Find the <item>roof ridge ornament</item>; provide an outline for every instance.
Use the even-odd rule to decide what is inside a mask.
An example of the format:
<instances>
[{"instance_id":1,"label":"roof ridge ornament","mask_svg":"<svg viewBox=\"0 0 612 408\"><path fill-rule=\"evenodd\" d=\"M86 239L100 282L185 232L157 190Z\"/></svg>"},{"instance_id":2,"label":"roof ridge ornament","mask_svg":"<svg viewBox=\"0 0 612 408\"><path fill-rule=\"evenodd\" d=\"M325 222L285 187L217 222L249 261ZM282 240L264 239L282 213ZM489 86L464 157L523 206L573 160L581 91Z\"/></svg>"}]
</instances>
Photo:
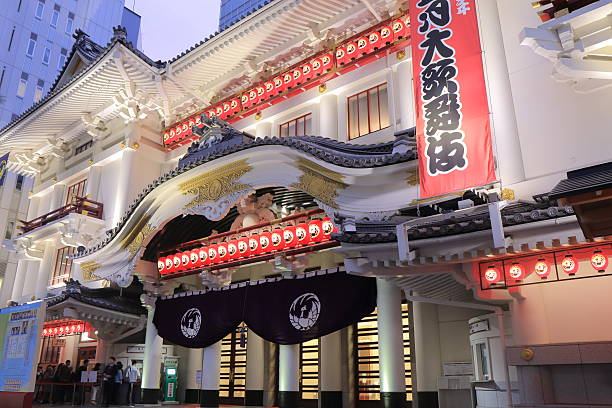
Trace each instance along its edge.
<instances>
[{"instance_id":1,"label":"roof ridge ornament","mask_svg":"<svg viewBox=\"0 0 612 408\"><path fill-rule=\"evenodd\" d=\"M122 40L126 41L127 39L127 32L126 28L120 25L113 27L113 35L112 40L118 40L116 41Z\"/></svg>"}]
</instances>

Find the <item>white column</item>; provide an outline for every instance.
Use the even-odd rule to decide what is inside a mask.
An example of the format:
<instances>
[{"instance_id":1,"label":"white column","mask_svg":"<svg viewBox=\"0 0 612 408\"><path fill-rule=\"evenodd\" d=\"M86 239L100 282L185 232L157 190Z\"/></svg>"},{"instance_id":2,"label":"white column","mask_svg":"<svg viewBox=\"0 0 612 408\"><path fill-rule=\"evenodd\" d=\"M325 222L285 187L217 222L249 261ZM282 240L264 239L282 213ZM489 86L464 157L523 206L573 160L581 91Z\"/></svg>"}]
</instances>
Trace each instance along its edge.
<instances>
[{"instance_id":1,"label":"white column","mask_svg":"<svg viewBox=\"0 0 612 408\"><path fill-rule=\"evenodd\" d=\"M262 121L264 122L260 122L256 125L255 134L256 138L262 138L271 136L272 124L273 123L266 121Z\"/></svg>"},{"instance_id":2,"label":"white column","mask_svg":"<svg viewBox=\"0 0 612 408\"><path fill-rule=\"evenodd\" d=\"M64 206L66 198L66 192L67 186L63 184L54 184L53 188L49 202L49 207L47 212L53 211L63 206Z\"/></svg>"},{"instance_id":3,"label":"white column","mask_svg":"<svg viewBox=\"0 0 612 408\"><path fill-rule=\"evenodd\" d=\"M135 158L135 151L130 148L124 148L121 159L119 175L117 181L114 211L111 222L112 226L116 225L127 208L131 187L131 181L134 177L133 173L133 169Z\"/></svg>"},{"instance_id":4,"label":"white column","mask_svg":"<svg viewBox=\"0 0 612 408\"><path fill-rule=\"evenodd\" d=\"M212 345L203 349L202 362L202 381L200 397L200 406L215 407L219 405L220 368L221 358L221 341L220 341Z\"/></svg>"},{"instance_id":5,"label":"white column","mask_svg":"<svg viewBox=\"0 0 612 408\"><path fill-rule=\"evenodd\" d=\"M99 338L98 338L96 346L96 354L95 361L101 363L106 366L107 360L110 356L108 354L110 343L106 340ZM91 333L90 336L91 338Z\"/></svg>"},{"instance_id":6,"label":"white column","mask_svg":"<svg viewBox=\"0 0 612 408\"><path fill-rule=\"evenodd\" d=\"M188 356L186 372L187 372L187 377L185 381L185 390L197 390L201 387L196 381L196 375L197 371L202 369L202 363L203 349L189 348L188 351Z\"/></svg>"},{"instance_id":7,"label":"white column","mask_svg":"<svg viewBox=\"0 0 612 408\"><path fill-rule=\"evenodd\" d=\"M245 404L246 406L255 405L253 406L263 405L264 387L264 372L265 368L264 355L264 340L249 329L247 335L247 356L246 379L245 389L246 387Z\"/></svg>"},{"instance_id":8,"label":"white column","mask_svg":"<svg viewBox=\"0 0 612 408\"><path fill-rule=\"evenodd\" d=\"M145 341L145 353L142 377L143 403L158 403L157 398L159 394L160 384L160 376L162 352L162 338L158 336L158 331L153 323L153 319L155 308L151 307L148 311Z\"/></svg>"},{"instance_id":9,"label":"white column","mask_svg":"<svg viewBox=\"0 0 612 408\"><path fill-rule=\"evenodd\" d=\"M321 95L319 106L319 136L328 138L338 140L338 102L337 95L333 94L326 94Z\"/></svg>"},{"instance_id":10,"label":"white column","mask_svg":"<svg viewBox=\"0 0 612 408\"><path fill-rule=\"evenodd\" d=\"M7 227L9 215L9 211L11 207L12 199L13 198L17 175L13 172L7 170L3 186L0 187L0 240L3 240Z\"/></svg>"},{"instance_id":11,"label":"white column","mask_svg":"<svg viewBox=\"0 0 612 408\"><path fill-rule=\"evenodd\" d=\"M20 301L23 291L27 272L30 261L21 259L23 260L18 260L18 264L15 277L11 295L11 300Z\"/></svg>"},{"instance_id":12,"label":"white column","mask_svg":"<svg viewBox=\"0 0 612 408\"><path fill-rule=\"evenodd\" d=\"M37 276L35 277L36 281L35 294L38 298L42 299L46 296L48 285L49 287L51 276L52 270L54 266L55 256L57 252L57 248L55 246L52 242L47 242L44 249L43 257L40 263L40 267Z\"/></svg>"},{"instance_id":13,"label":"white column","mask_svg":"<svg viewBox=\"0 0 612 408\"><path fill-rule=\"evenodd\" d=\"M96 202L98 198L98 194L100 183L102 166L91 166L87 178L86 189L85 193L88 198Z\"/></svg>"},{"instance_id":14,"label":"white column","mask_svg":"<svg viewBox=\"0 0 612 408\"><path fill-rule=\"evenodd\" d=\"M297 407L297 402L299 398L299 372L300 348L299 344L294 345L279 345L279 404L280 408L292 408Z\"/></svg>"},{"instance_id":15,"label":"white column","mask_svg":"<svg viewBox=\"0 0 612 408\"><path fill-rule=\"evenodd\" d=\"M405 402L405 375L402 319L401 312L401 289L392 283L383 278L377 278L377 302L378 340L380 371L380 379L381 399L384 407L397 407L400 400Z\"/></svg>"},{"instance_id":16,"label":"white column","mask_svg":"<svg viewBox=\"0 0 612 408\"><path fill-rule=\"evenodd\" d=\"M2 285L0 288L0 308L6 307L8 301L11 300L13 288L15 281L17 269L17 265L8 262L4 278L2 281Z\"/></svg>"},{"instance_id":17,"label":"white column","mask_svg":"<svg viewBox=\"0 0 612 408\"><path fill-rule=\"evenodd\" d=\"M525 180L524 168L511 88L501 27L496 1L475 1L478 14L482 48L484 52L484 64L490 108L492 115L492 127L498 166L498 174L505 185L516 183Z\"/></svg>"},{"instance_id":18,"label":"white column","mask_svg":"<svg viewBox=\"0 0 612 408\"><path fill-rule=\"evenodd\" d=\"M420 302L413 302L414 340L414 346L412 351L416 358L416 374L416 392L438 392L437 380L441 373L441 362L440 339L438 320L438 308L435 304Z\"/></svg>"},{"instance_id":19,"label":"white column","mask_svg":"<svg viewBox=\"0 0 612 408\"><path fill-rule=\"evenodd\" d=\"M33 219L37 217L39 208L40 206L40 198L38 197L30 197L29 202L27 213L26 221L32 220Z\"/></svg>"},{"instance_id":20,"label":"white column","mask_svg":"<svg viewBox=\"0 0 612 408\"><path fill-rule=\"evenodd\" d=\"M21 297L25 301L31 301L36 294L36 290L38 275L41 268L41 260L32 260L28 262L28 266L26 276L24 283L22 292Z\"/></svg>"},{"instance_id":21,"label":"white column","mask_svg":"<svg viewBox=\"0 0 612 408\"><path fill-rule=\"evenodd\" d=\"M342 363L341 340L341 332L337 331L320 338L320 345L321 353L319 361L320 366L319 389L319 408L338 408L342 407Z\"/></svg>"},{"instance_id":22,"label":"white column","mask_svg":"<svg viewBox=\"0 0 612 408\"><path fill-rule=\"evenodd\" d=\"M415 126L414 90L413 83L412 60L406 60L397 65L396 78L397 87L396 87L398 106L397 115L399 115L400 123L400 128L397 130L402 130L411 128Z\"/></svg>"}]
</instances>

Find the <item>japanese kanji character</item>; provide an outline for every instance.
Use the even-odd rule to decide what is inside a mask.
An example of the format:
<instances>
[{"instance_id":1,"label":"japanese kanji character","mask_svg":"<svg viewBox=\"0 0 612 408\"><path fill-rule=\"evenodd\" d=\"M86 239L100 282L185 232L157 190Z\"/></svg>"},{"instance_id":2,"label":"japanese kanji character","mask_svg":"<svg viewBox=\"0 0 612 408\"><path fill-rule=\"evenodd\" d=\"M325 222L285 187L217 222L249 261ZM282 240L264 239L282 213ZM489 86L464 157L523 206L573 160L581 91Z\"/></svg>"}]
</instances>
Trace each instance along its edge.
<instances>
[{"instance_id":1,"label":"japanese kanji character","mask_svg":"<svg viewBox=\"0 0 612 408\"><path fill-rule=\"evenodd\" d=\"M425 33L430 29L430 25L441 27L443 27L449 24L451 20L451 13L449 0L421 0L417 5L417 7L422 8L427 6L427 9L420 12L418 18L423 23L419 28L419 33Z\"/></svg>"},{"instance_id":2,"label":"japanese kanji character","mask_svg":"<svg viewBox=\"0 0 612 408\"><path fill-rule=\"evenodd\" d=\"M442 59L428 65L421 73L423 99L428 100L441 95L443 91L447 90L450 93L454 93L458 91L458 86L456 82L452 80L457 74L457 67L454 66L455 60L451 58Z\"/></svg>"},{"instance_id":3,"label":"japanese kanji character","mask_svg":"<svg viewBox=\"0 0 612 408\"><path fill-rule=\"evenodd\" d=\"M427 144L426 154L428 158L428 171L431 175L435 175L439 173L447 173L456 169L464 169L467 163L466 156L466 147L463 141L463 133L459 132L443 132L437 137L427 137Z\"/></svg>"},{"instance_id":4,"label":"japanese kanji character","mask_svg":"<svg viewBox=\"0 0 612 408\"><path fill-rule=\"evenodd\" d=\"M425 133L429 136L435 135L439 131L446 131L455 130L459 128L461 124L461 114L460 110L461 106L457 93L446 93L441 95L424 105Z\"/></svg>"},{"instance_id":5,"label":"japanese kanji character","mask_svg":"<svg viewBox=\"0 0 612 408\"><path fill-rule=\"evenodd\" d=\"M419 45L420 48L426 50L426 51L421 61L421 66L426 67L432 62L436 54L443 58L449 58L453 56L455 52L453 48L447 45L444 41L452 36L452 31L448 29L444 30L433 29L426 34L426 39L422 41Z\"/></svg>"}]
</instances>

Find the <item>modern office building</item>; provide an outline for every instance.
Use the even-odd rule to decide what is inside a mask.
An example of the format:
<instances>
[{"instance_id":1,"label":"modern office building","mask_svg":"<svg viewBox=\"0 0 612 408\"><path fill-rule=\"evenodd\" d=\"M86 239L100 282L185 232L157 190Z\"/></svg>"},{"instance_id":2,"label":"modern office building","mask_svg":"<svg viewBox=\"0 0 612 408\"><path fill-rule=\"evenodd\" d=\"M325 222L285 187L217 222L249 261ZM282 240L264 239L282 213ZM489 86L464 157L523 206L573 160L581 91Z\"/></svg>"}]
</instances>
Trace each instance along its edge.
<instances>
[{"instance_id":1,"label":"modern office building","mask_svg":"<svg viewBox=\"0 0 612 408\"><path fill-rule=\"evenodd\" d=\"M254 10L270 2L270 0L221 0L219 22L219 28L223 29L235 23L243 18Z\"/></svg>"},{"instance_id":2,"label":"modern office building","mask_svg":"<svg viewBox=\"0 0 612 408\"><path fill-rule=\"evenodd\" d=\"M109 44L97 44L82 33L58 83L40 103L0 130L0 155L10 152L10 168L31 178L28 210L16 234L4 241L16 264L0 288L0 301L20 304L0 311L0 323L15 315L15 336L22 336L23 308L46 308L35 332L25 333L41 343L39 363L45 367L65 360L103 362L109 355L142 368L141 402L178 401L214 405L345 408L612 407L612 327L609 323L612 243L612 154L609 145L612 57L610 23L612 0L538 2L536 10L529 0L368 0L278 0L268 4L169 61L155 62L132 46L124 29L115 29ZM20 200L17 177L7 185L7 199ZM1 398L11 398L3 382L9 372L0 367ZM8 384L35 387L27 373Z\"/></svg>"}]
</instances>

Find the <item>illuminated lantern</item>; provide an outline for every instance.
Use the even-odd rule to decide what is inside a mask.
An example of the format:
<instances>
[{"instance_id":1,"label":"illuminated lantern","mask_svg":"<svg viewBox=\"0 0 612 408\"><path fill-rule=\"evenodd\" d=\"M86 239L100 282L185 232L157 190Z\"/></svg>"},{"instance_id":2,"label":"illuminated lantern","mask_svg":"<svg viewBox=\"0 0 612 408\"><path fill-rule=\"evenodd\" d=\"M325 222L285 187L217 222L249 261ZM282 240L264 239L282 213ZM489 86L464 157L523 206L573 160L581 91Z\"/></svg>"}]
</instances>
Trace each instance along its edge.
<instances>
[{"instance_id":1,"label":"illuminated lantern","mask_svg":"<svg viewBox=\"0 0 612 408\"><path fill-rule=\"evenodd\" d=\"M548 279L546 278L550 275L551 269L551 268L549 264L545 259L541 258L542 259L538 259L534 266L534 272L542 279Z\"/></svg>"},{"instance_id":2,"label":"illuminated lantern","mask_svg":"<svg viewBox=\"0 0 612 408\"><path fill-rule=\"evenodd\" d=\"M394 42L395 41L405 38L407 35L407 27L405 23L402 19L396 19L398 20L394 20L392 24Z\"/></svg>"},{"instance_id":3,"label":"illuminated lantern","mask_svg":"<svg viewBox=\"0 0 612 408\"><path fill-rule=\"evenodd\" d=\"M258 93L256 88L252 88L254 89L249 90L248 95L249 93L249 101L251 105L251 106L256 105L259 101Z\"/></svg>"},{"instance_id":4,"label":"illuminated lantern","mask_svg":"<svg viewBox=\"0 0 612 408\"><path fill-rule=\"evenodd\" d=\"M264 84L266 91L265 96L266 94L266 99L268 99L272 97L276 94L275 90L275 86L274 81L268 81L264 83Z\"/></svg>"},{"instance_id":5,"label":"illuminated lantern","mask_svg":"<svg viewBox=\"0 0 612 408\"><path fill-rule=\"evenodd\" d=\"M323 240L323 232L322 221L320 220L311 220L308 225L308 229L310 237L310 241L313 242L319 242Z\"/></svg>"},{"instance_id":6,"label":"illuminated lantern","mask_svg":"<svg viewBox=\"0 0 612 408\"><path fill-rule=\"evenodd\" d=\"M239 257L238 248L238 241L234 239L235 240L230 240L227 244L228 255L228 259L231 260L237 259Z\"/></svg>"},{"instance_id":7,"label":"illuminated lantern","mask_svg":"<svg viewBox=\"0 0 612 408\"><path fill-rule=\"evenodd\" d=\"M524 279L525 275L525 271L523 267L520 263L514 262L510 267L508 271L508 273L513 280L518 281Z\"/></svg>"},{"instance_id":8,"label":"illuminated lantern","mask_svg":"<svg viewBox=\"0 0 612 408\"><path fill-rule=\"evenodd\" d=\"M248 243L251 257L252 256L256 256L260 254L261 250L258 237L256 234L255 234L248 238Z\"/></svg>"},{"instance_id":9,"label":"illuminated lantern","mask_svg":"<svg viewBox=\"0 0 612 408\"><path fill-rule=\"evenodd\" d=\"M288 226L283 229L283 234L285 246L285 248L293 248L298 245L297 244L296 231L296 227L294 226Z\"/></svg>"},{"instance_id":10,"label":"illuminated lantern","mask_svg":"<svg viewBox=\"0 0 612 408\"><path fill-rule=\"evenodd\" d=\"M43 336L47 336L47 329L43 329Z\"/></svg>"},{"instance_id":11,"label":"illuminated lantern","mask_svg":"<svg viewBox=\"0 0 612 408\"><path fill-rule=\"evenodd\" d=\"M171 256L162 259L165 259L165 273L168 273L173 272L173 258Z\"/></svg>"},{"instance_id":12,"label":"illuminated lantern","mask_svg":"<svg viewBox=\"0 0 612 408\"><path fill-rule=\"evenodd\" d=\"M166 145L170 144L169 141L169 136L170 138L169 132L165 132L163 135L163 141L164 145Z\"/></svg>"},{"instance_id":13,"label":"illuminated lantern","mask_svg":"<svg viewBox=\"0 0 612 408\"><path fill-rule=\"evenodd\" d=\"M337 232L337 230L329 217L325 217L322 221L322 226L324 239L327 240L331 239L331 234Z\"/></svg>"},{"instance_id":14,"label":"illuminated lantern","mask_svg":"<svg viewBox=\"0 0 612 408\"><path fill-rule=\"evenodd\" d=\"M60 327L59 328L59 334L62 335L64 334L64 327L62 326Z\"/></svg>"},{"instance_id":15,"label":"illuminated lantern","mask_svg":"<svg viewBox=\"0 0 612 408\"><path fill-rule=\"evenodd\" d=\"M195 126L200 127L202 127L202 116L206 116L207 117L205 113L200 114L202 115L198 115L194 118L195 122Z\"/></svg>"},{"instance_id":16,"label":"illuminated lantern","mask_svg":"<svg viewBox=\"0 0 612 408\"><path fill-rule=\"evenodd\" d=\"M200 266L199 249L195 249L190 251L190 263L189 267L191 268L195 268Z\"/></svg>"},{"instance_id":17,"label":"illuminated lantern","mask_svg":"<svg viewBox=\"0 0 612 408\"><path fill-rule=\"evenodd\" d=\"M160 274L164 274L167 273L163 270L165 270L165 257L164 259L163 257L158 259L158 271Z\"/></svg>"},{"instance_id":18,"label":"illuminated lantern","mask_svg":"<svg viewBox=\"0 0 612 408\"><path fill-rule=\"evenodd\" d=\"M317 57L312 60L311 63L312 68L312 72L314 76L319 76L322 74L323 70L323 66L321 58Z\"/></svg>"},{"instance_id":19,"label":"illuminated lantern","mask_svg":"<svg viewBox=\"0 0 612 408\"><path fill-rule=\"evenodd\" d=\"M177 271L181 270L182 259L181 258L180 254L175 254L173 257L173 271Z\"/></svg>"},{"instance_id":20,"label":"illuminated lantern","mask_svg":"<svg viewBox=\"0 0 612 408\"><path fill-rule=\"evenodd\" d=\"M258 235L259 239L259 245L261 253L268 253L272 252L273 248L271 242L271 236L270 232L264 232Z\"/></svg>"},{"instance_id":21,"label":"illuminated lantern","mask_svg":"<svg viewBox=\"0 0 612 408\"><path fill-rule=\"evenodd\" d=\"M250 93L246 92L241 95L241 103L243 108L245 109L251 106L252 105L250 101L249 94Z\"/></svg>"},{"instance_id":22,"label":"illuminated lantern","mask_svg":"<svg viewBox=\"0 0 612 408\"><path fill-rule=\"evenodd\" d=\"M230 113L233 115L239 112L240 110L240 99L236 98L232 98L230 102Z\"/></svg>"},{"instance_id":23,"label":"illuminated lantern","mask_svg":"<svg viewBox=\"0 0 612 408\"><path fill-rule=\"evenodd\" d=\"M271 233L271 237L270 237L272 245L272 250L275 251L280 251L285 248L284 247L284 243L283 230L279 228L275 228Z\"/></svg>"},{"instance_id":24,"label":"illuminated lantern","mask_svg":"<svg viewBox=\"0 0 612 408\"><path fill-rule=\"evenodd\" d=\"M79 332L83 332L84 330L83 331L83 327L80 323L78 326L77 324L77 331Z\"/></svg>"},{"instance_id":25,"label":"illuminated lantern","mask_svg":"<svg viewBox=\"0 0 612 408\"><path fill-rule=\"evenodd\" d=\"M304 82L309 81L313 76L313 70L312 66L310 62L306 62L301 68Z\"/></svg>"},{"instance_id":26,"label":"illuminated lantern","mask_svg":"<svg viewBox=\"0 0 612 408\"><path fill-rule=\"evenodd\" d=\"M70 327L72 333L74 333L78 330L76 330L76 326L74 325L72 325L71 328Z\"/></svg>"},{"instance_id":27,"label":"illuminated lantern","mask_svg":"<svg viewBox=\"0 0 612 408\"><path fill-rule=\"evenodd\" d=\"M334 67L334 63L332 54L328 53L327 53L325 54L324 54L320 57L322 62L322 72L325 73L331 71Z\"/></svg>"},{"instance_id":28,"label":"illuminated lantern","mask_svg":"<svg viewBox=\"0 0 612 408\"><path fill-rule=\"evenodd\" d=\"M294 80L293 73L290 71L283 74L283 81L285 89L291 89L294 85Z\"/></svg>"},{"instance_id":29,"label":"illuminated lantern","mask_svg":"<svg viewBox=\"0 0 612 408\"><path fill-rule=\"evenodd\" d=\"M256 85L257 97L258 98L257 101L258 103L266 99L266 89L264 85L258 85L257 87Z\"/></svg>"},{"instance_id":30,"label":"illuminated lantern","mask_svg":"<svg viewBox=\"0 0 612 408\"><path fill-rule=\"evenodd\" d=\"M570 254L567 254L561 261L561 269L570 276L574 276L577 273L579 266L578 262L574 256Z\"/></svg>"},{"instance_id":31,"label":"illuminated lantern","mask_svg":"<svg viewBox=\"0 0 612 408\"><path fill-rule=\"evenodd\" d=\"M182 270L186 270L190 268L190 260L191 262L190 255L191 251L185 251L181 253L181 268Z\"/></svg>"},{"instance_id":32,"label":"illuminated lantern","mask_svg":"<svg viewBox=\"0 0 612 408\"><path fill-rule=\"evenodd\" d=\"M374 51L378 50L381 46L381 37L379 32L377 31L372 31L368 36L368 40L370 48L370 51Z\"/></svg>"},{"instance_id":33,"label":"illuminated lantern","mask_svg":"<svg viewBox=\"0 0 612 408\"><path fill-rule=\"evenodd\" d=\"M174 134L175 136L174 140L177 141L181 140L182 138L182 134L181 136L182 131L182 127L179 125L174 129Z\"/></svg>"},{"instance_id":34,"label":"illuminated lantern","mask_svg":"<svg viewBox=\"0 0 612 408\"><path fill-rule=\"evenodd\" d=\"M298 245L304 246L309 244L310 242L309 225L306 223L301 223L296 226L295 232L298 243Z\"/></svg>"},{"instance_id":35,"label":"illuminated lantern","mask_svg":"<svg viewBox=\"0 0 612 408\"><path fill-rule=\"evenodd\" d=\"M209 118L214 118L212 117L216 116L216 111L213 107L213 109L209 109L206 113Z\"/></svg>"},{"instance_id":36,"label":"illuminated lantern","mask_svg":"<svg viewBox=\"0 0 612 408\"><path fill-rule=\"evenodd\" d=\"M249 241L250 240L246 237L241 237L238 241L238 257L240 258L244 258L250 256Z\"/></svg>"},{"instance_id":37,"label":"illuminated lantern","mask_svg":"<svg viewBox=\"0 0 612 408\"><path fill-rule=\"evenodd\" d=\"M58 328L59 327L55 327L53 330L53 334L57 335L59 331Z\"/></svg>"},{"instance_id":38,"label":"illuminated lantern","mask_svg":"<svg viewBox=\"0 0 612 408\"><path fill-rule=\"evenodd\" d=\"M393 31L391 27L389 26L383 26L380 31L380 36L381 46L390 45L393 41Z\"/></svg>"},{"instance_id":39,"label":"illuminated lantern","mask_svg":"<svg viewBox=\"0 0 612 408\"><path fill-rule=\"evenodd\" d=\"M228 244L224 242L217 244L217 250L219 262L225 262L228 260L229 256L227 245Z\"/></svg>"},{"instance_id":40,"label":"illuminated lantern","mask_svg":"<svg viewBox=\"0 0 612 408\"><path fill-rule=\"evenodd\" d=\"M350 60L354 60L359 57L358 51L357 48L357 43L353 41L349 42L346 46L346 50L347 58Z\"/></svg>"},{"instance_id":41,"label":"illuminated lantern","mask_svg":"<svg viewBox=\"0 0 612 408\"><path fill-rule=\"evenodd\" d=\"M230 101L227 101L223 103L223 118L224 118L228 117L231 113L231 105Z\"/></svg>"},{"instance_id":42,"label":"illuminated lantern","mask_svg":"<svg viewBox=\"0 0 612 408\"><path fill-rule=\"evenodd\" d=\"M275 90L275 94L279 94L285 91L286 89L284 82L283 76L281 75L282 76L278 76L273 79Z\"/></svg>"},{"instance_id":43,"label":"illuminated lantern","mask_svg":"<svg viewBox=\"0 0 612 408\"><path fill-rule=\"evenodd\" d=\"M207 249L208 253L209 264L215 264L219 262L219 259L217 250L217 246L215 243L214 245L210 245Z\"/></svg>"},{"instance_id":44,"label":"illuminated lantern","mask_svg":"<svg viewBox=\"0 0 612 408\"><path fill-rule=\"evenodd\" d=\"M360 37L357 41L357 48L358 56L362 56L365 55L370 52L371 49L369 45L369 41L367 36L362 36L364 37Z\"/></svg>"},{"instance_id":45,"label":"illuminated lantern","mask_svg":"<svg viewBox=\"0 0 612 408\"><path fill-rule=\"evenodd\" d=\"M182 133L183 137L187 137L191 135L191 126L189 123L189 121L187 121L183 123L181 127L182 127Z\"/></svg>"},{"instance_id":46,"label":"illuminated lantern","mask_svg":"<svg viewBox=\"0 0 612 408\"><path fill-rule=\"evenodd\" d=\"M169 131L168 144L172 144L174 143L176 138L175 137L175 131L174 129L170 129Z\"/></svg>"},{"instance_id":47,"label":"illuminated lantern","mask_svg":"<svg viewBox=\"0 0 612 408\"><path fill-rule=\"evenodd\" d=\"M593 253L590 259L591 264L594 269L599 272L605 272L608 266L608 258L603 252L598 250Z\"/></svg>"},{"instance_id":48,"label":"illuminated lantern","mask_svg":"<svg viewBox=\"0 0 612 408\"><path fill-rule=\"evenodd\" d=\"M198 249L199 261L199 266L207 266L209 263L208 253L208 249L206 247L202 247Z\"/></svg>"},{"instance_id":49,"label":"illuminated lantern","mask_svg":"<svg viewBox=\"0 0 612 408\"><path fill-rule=\"evenodd\" d=\"M302 69L298 67L292 71L293 75L294 85L296 86L300 85L304 82L302 73Z\"/></svg>"},{"instance_id":50,"label":"illuminated lantern","mask_svg":"<svg viewBox=\"0 0 612 408\"><path fill-rule=\"evenodd\" d=\"M347 53L346 47L344 46L340 46L336 48L336 63L340 66L345 65L349 60Z\"/></svg>"}]
</instances>

